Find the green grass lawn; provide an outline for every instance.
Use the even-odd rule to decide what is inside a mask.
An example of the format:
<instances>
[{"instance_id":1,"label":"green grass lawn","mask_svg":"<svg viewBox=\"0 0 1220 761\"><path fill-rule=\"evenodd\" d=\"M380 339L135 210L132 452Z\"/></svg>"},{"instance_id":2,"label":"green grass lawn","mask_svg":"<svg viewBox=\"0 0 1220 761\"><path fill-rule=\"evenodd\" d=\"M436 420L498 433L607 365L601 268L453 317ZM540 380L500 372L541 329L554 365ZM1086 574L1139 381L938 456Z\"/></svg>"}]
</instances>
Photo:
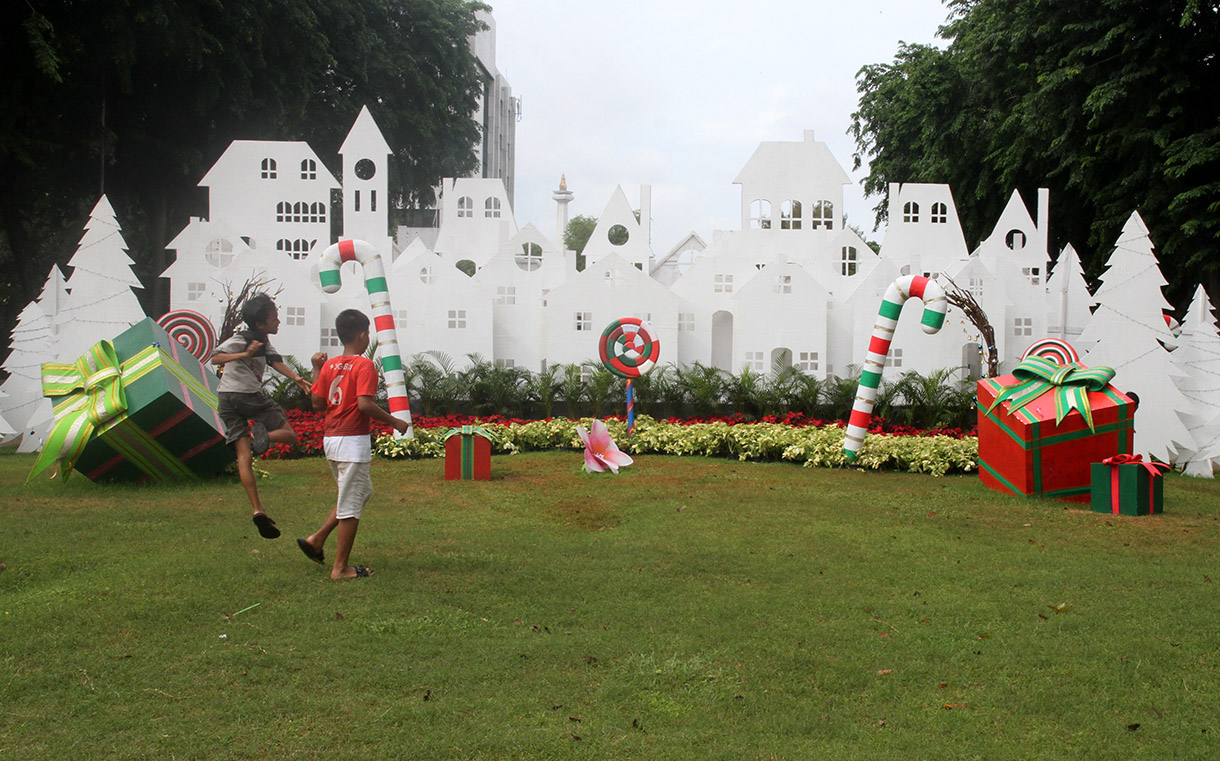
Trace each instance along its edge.
<instances>
[{"instance_id":1,"label":"green grass lawn","mask_svg":"<svg viewBox=\"0 0 1220 761\"><path fill-rule=\"evenodd\" d=\"M333 488L324 460L270 461L261 493L285 535L271 542L257 537L241 487L229 479L175 487L99 487L82 478L22 486L31 456L1 455L0 612L0 759L816 759L1208 759L1220 756L1220 483L1169 475L1165 487L1166 515L1147 518L1098 515L1059 502L1005 497L986 490L975 477L932 477L645 455L619 476L582 474L579 452L495 457L492 482L444 482L441 460L374 462L374 488L352 559L377 570L373 578L337 583L300 553L292 538L311 532L328 511Z\"/></svg>"}]
</instances>

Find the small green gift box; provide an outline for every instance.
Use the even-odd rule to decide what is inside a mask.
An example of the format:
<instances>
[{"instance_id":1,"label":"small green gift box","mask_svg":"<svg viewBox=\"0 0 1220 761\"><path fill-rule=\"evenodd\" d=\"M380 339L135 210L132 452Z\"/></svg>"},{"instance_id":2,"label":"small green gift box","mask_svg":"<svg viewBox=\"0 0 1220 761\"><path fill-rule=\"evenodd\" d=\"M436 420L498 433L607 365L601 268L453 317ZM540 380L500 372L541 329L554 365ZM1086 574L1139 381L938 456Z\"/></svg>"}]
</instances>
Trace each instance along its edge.
<instances>
[{"instance_id":1,"label":"small green gift box","mask_svg":"<svg viewBox=\"0 0 1220 761\"><path fill-rule=\"evenodd\" d=\"M43 366L44 394L55 399L56 422L30 478L54 464L66 476L74 468L92 480L141 481L168 481L212 475L234 461L233 450L224 444L224 426L218 415L216 389L220 380L154 321L146 318L110 341L99 342L74 363L48 363Z\"/></svg>"},{"instance_id":2,"label":"small green gift box","mask_svg":"<svg viewBox=\"0 0 1220 761\"><path fill-rule=\"evenodd\" d=\"M1163 512L1163 473L1170 466L1160 463L1144 461L1141 455L1119 455L1091 465L1091 507L1093 512L1134 516L1149 515Z\"/></svg>"}]
</instances>

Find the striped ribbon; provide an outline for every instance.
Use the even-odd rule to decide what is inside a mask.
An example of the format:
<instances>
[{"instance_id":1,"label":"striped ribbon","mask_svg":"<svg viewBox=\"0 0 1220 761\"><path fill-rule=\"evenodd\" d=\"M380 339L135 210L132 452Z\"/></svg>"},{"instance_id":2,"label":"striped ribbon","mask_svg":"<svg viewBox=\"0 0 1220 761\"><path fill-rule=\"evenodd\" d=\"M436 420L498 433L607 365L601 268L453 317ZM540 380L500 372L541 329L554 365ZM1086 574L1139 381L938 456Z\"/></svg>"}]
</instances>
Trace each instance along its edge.
<instances>
[{"instance_id":1,"label":"striped ribbon","mask_svg":"<svg viewBox=\"0 0 1220 761\"><path fill-rule=\"evenodd\" d=\"M373 315L378 354L386 383L388 402L391 415L408 423L408 431L404 434L394 431L394 438L413 438L413 428L407 393L407 384L388 289L388 283L383 262L375 245L362 240L351 239L338 241L323 252L319 264L319 279L324 293L336 293L341 287L340 268L343 262L356 261L363 267Z\"/></svg>"},{"instance_id":2,"label":"striped ribbon","mask_svg":"<svg viewBox=\"0 0 1220 761\"><path fill-rule=\"evenodd\" d=\"M154 438L156 434L143 431L128 418L125 387L157 369L165 369L214 410L217 404L216 394L203 382L155 344L147 347L121 363L111 341L102 341L92 347L74 363L45 363L42 368L44 396L63 398L54 406L55 424L27 481L31 480L52 465L67 478L95 432L106 437L106 443L156 481L194 476L193 472Z\"/></svg>"},{"instance_id":3,"label":"striped ribbon","mask_svg":"<svg viewBox=\"0 0 1220 761\"><path fill-rule=\"evenodd\" d=\"M948 305L943 288L933 280L922 276L903 276L892 282L884 296L870 340L855 400L845 435L844 452L849 462L855 460L868 429L882 373L898 321L904 305L909 298L920 298L925 305L920 325L926 334L936 334L943 325Z\"/></svg>"},{"instance_id":4,"label":"striped ribbon","mask_svg":"<svg viewBox=\"0 0 1220 761\"><path fill-rule=\"evenodd\" d=\"M1102 366L1089 368L1077 363L1063 365L1041 356L1029 356L1020 362L1013 373L1018 382L1001 389L987 411L990 412L1003 402L1008 400L1010 412L1015 412L1047 392L1054 393L1056 424L1060 423L1074 409L1080 413L1090 430L1094 430L1092 412L1088 397L1090 391L1100 391L1106 388L1115 375L1115 369Z\"/></svg>"}]
</instances>

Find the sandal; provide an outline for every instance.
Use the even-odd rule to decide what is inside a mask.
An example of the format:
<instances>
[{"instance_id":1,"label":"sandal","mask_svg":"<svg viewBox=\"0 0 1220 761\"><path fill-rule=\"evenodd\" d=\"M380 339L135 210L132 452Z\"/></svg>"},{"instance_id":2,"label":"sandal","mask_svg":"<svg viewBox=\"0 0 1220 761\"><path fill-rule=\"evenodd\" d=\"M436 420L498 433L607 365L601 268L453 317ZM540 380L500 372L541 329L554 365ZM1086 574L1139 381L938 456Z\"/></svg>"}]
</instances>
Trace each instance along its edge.
<instances>
[{"instance_id":1,"label":"sandal","mask_svg":"<svg viewBox=\"0 0 1220 761\"><path fill-rule=\"evenodd\" d=\"M320 564L324 564L324 552L321 550L315 550L308 542L305 538L298 538L297 543L302 552L311 560Z\"/></svg>"},{"instance_id":2,"label":"sandal","mask_svg":"<svg viewBox=\"0 0 1220 761\"><path fill-rule=\"evenodd\" d=\"M266 513L256 513L253 517L253 521L262 537L268 539L278 538L281 534L280 530L275 526L275 521L270 518Z\"/></svg>"}]
</instances>

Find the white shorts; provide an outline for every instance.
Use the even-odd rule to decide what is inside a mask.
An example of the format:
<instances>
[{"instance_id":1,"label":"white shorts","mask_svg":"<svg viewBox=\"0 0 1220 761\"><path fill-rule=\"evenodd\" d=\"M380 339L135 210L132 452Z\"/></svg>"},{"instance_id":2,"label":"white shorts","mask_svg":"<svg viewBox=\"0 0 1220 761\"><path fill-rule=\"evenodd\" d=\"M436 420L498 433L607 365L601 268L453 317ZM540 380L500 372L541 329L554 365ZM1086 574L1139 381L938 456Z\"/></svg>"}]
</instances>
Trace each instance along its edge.
<instances>
[{"instance_id":1,"label":"white shorts","mask_svg":"<svg viewBox=\"0 0 1220 761\"><path fill-rule=\"evenodd\" d=\"M360 519L363 508L372 496L371 462L344 462L328 460L338 488L338 494L336 514L337 519L355 518Z\"/></svg>"}]
</instances>

